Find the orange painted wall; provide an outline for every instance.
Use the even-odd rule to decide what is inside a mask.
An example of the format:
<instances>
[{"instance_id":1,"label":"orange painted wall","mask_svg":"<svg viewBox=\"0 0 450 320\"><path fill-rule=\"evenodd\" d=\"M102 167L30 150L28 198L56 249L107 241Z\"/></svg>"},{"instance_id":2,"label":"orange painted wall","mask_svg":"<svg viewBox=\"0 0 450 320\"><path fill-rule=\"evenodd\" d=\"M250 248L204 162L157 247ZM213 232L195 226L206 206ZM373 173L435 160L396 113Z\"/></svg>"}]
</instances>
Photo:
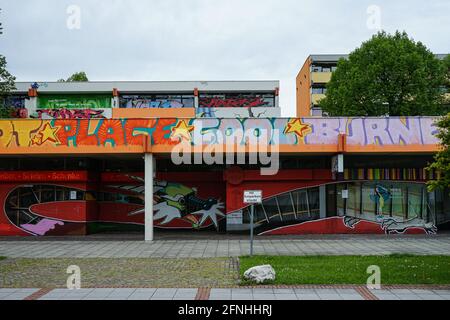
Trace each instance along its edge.
<instances>
[{"instance_id":1,"label":"orange painted wall","mask_svg":"<svg viewBox=\"0 0 450 320\"><path fill-rule=\"evenodd\" d=\"M310 85L311 81L310 77L310 68L311 62L309 57L308 57L296 78L296 93L297 117L306 117L310 116L310 108L311 102Z\"/></svg>"},{"instance_id":2,"label":"orange painted wall","mask_svg":"<svg viewBox=\"0 0 450 320\"><path fill-rule=\"evenodd\" d=\"M195 118L195 108L144 108L140 109L116 108L112 108L112 117L117 119L120 118Z\"/></svg>"}]
</instances>

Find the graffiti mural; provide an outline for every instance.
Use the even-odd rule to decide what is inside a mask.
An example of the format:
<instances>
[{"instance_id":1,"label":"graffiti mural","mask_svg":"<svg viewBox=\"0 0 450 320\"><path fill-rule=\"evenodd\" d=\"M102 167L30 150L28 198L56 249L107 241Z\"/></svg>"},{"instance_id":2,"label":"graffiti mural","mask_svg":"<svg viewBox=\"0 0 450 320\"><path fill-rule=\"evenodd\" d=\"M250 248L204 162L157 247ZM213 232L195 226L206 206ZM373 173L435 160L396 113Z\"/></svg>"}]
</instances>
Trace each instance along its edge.
<instances>
[{"instance_id":1,"label":"graffiti mural","mask_svg":"<svg viewBox=\"0 0 450 320\"><path fill-rule=\"evenodd\" d=\"M39 95L38 100L38 109L88 109L107 108L111 108L111 96L105 95L43 95Z\"/></svg>"},{"instance_id":2,"label":"graffiti mural","mask_svg":"<svg viewBox=\"0 0 450 320\"><path fill-rule=\"evenodd\" d=\"M41 109L37 110L37 114L38 114L37 118L42 119L98 119L111 118L112 113L110 109L66 109Z\"/></svg>"},{"instance_id":3,"label":"graffiti mural","mask_svg":"<svg viewBox=\"0 0 450 320\"><path fill-rule=\"evenodd\" d=\"M8 108L21 109L25 108L25 101L29 99L29 97L24 95L11 95L4 98L4 106Z\"/></svg>"},{"instance_id":4,"label":"graffiti mural","mask_svg":"<svg viewBox=\"0 0 450 320\"><path fill-rule=\"evenodd\" d=\"M426 193L424 183L384 182L385 185L368 183L364 183L336 184L327 185L327 188L337 188L337 193L326 191L326 195L335 194L334 198L327 197L326 202L320 203L319 198L319 187L302 188L279 194L275 196L266 198L261 205L255 205L255 229L262 235L289 234L320 233L384 233L388 234L409 233L419 233L434 234L437 230L435 223L437 214L430 209L434 207L433 200ZM244 222L248 223L249 215L249 207L244 207L241 211L244 217ZM324 212L328 210L327 214L328 218L320 217L321 205ZM336 211L332 209L334 200L337 205ZM347 196L343 196L345 189Z\"/></svg>"},{"instance_id":5,"label":"graffiti mural","mask_svg":"<svg viewBox=\"0 0 450 320\"><path fill-rule=\"evenodd\" d=\"M194 108L194 96L148 96L130 95L120 96L120 107L123 108Z\"/></svg>"},{"instance_id":6,"label":"graffiti mural","mask_svg":"<svg viewBox=\"0 0 450 320\"><path fill-rule=\"evenodd\" d=\"M273 103L262 97L257 96L255 97L244 97L246 96L241 97L237 96L238 97L200 97L199 102L199 107L204 108L243 108L266 107L273 107Z\"/></svg>"},{"instance_id":7,"label":"graffiti mural","mask_svg":"<svg viewBox=\"0 0 450 320\"><path fill-rule=\"evenodd\" d=\"M198 188L190 187L180 183L157 180L154 184L154 214L155 226L166 229L187 228L199 229L213 226L218 228L218 221L224 217L223 211L224 205L220 200L212 197L204 199L198 196ZM129 217L138 217L143 224L144 218L144 195L143 178L135 175L128 175L129 178L135 182L135 184L118 185L106 185L108 190L119 196L119 198L106 194L104 200L109 199L113 199L114 205L134 203L136 206L129 207L126 213Z\"/></svg>"},{"instance_id":8,"label":"graffiti mural","mask_svg":"<svg viewBox=\"0 0 450 320\"><path fill-rule=\"evenodd\" d=\"M193 145L223 144L223 137L233 136L236 142L243 145L248 142L247 135L258 136L263 129L266 133L270 144L291 146L302 145L337 145L338 135L342 133L347 135L347 145L360 147L369 146L406 146L429 145L436 146L439 142L435 125L436 119L431 117L412 117L408 118L275 118L245 119L172 119L166 118L154 119L78 119L34 120L0 120L0 149L17 146L36 147L46 144L57 146L105 146L112 147L143 144L142 135L149 136L153 145L175 145L186 139Z\"/></svg>"},{"instance_id":9,"label":"graffiti mural","mask_svg":"<svg viewBox=\"0 0 450 320\"><path fill-rule=\"evenodd\" d=\"M0 103L2 106L2 118L28 118L28 111L25 105L25 101L29 99L28 96L20 95L12 95L4 97L5 98L0 97Z\"/></svg>"},{"instance_id":10,"label":"graffiti mural","mask_svg":"<svg viewBox=\"0 0 450 320\"><path fill-rule=\"evenodd\" d=\"M272 118L280 116L280 109L278 108L261 107L249 108L216 108L200 107L196 109L196 118L238 118L242 119L251 118Z\"/></svg>"},{"instance_id":11,"label":"graffiti mural","mask_svg":"<svg viewBox=\"0 0 450 320\"><path fill-rule=\"evenodd\" d=\"M50 183L14 183L7 187L2 187L1 193L4 212L0 218L0 235L32 235L37 236L75 234L87 234L89 229L96 230L106 229L111 230L128 230L144 225L144 190L142 174L123 174L120 180L128 179L128 183L118 184L104 183L99 190L89 190L85 184L69 182L51 183L52 175L47 176ZM173 229L193 229L218 228L219 221L224 218L224 203L212 193L210 197L201 197L197 188L187 186L181 183L158 180L154 185L154 224L156 228ZM42 180L45 178L42 174L36 173L35 177ZM209 190L201 190L202 194L208 194ZM29 178L34 179L32 174Z\"/></svg>"},{"instance_id":12,"label":"graffiti mural","mask_svg":"<svg viewBox=\"0 0 450 320\"><path fill-rule=\"evenodd\" d=\"M402 225L398 228L388 228L386 225L371 221L365 220L361 220L356 224L349 226L348 225L345 217L331 217L303 222L297 224L280 227L259 233L262 235L285 235L308 234L434 234L436 231L436 227L431 223L424 224L423 221L412 221L411 223Z\"/></svg>"}]
</instances>

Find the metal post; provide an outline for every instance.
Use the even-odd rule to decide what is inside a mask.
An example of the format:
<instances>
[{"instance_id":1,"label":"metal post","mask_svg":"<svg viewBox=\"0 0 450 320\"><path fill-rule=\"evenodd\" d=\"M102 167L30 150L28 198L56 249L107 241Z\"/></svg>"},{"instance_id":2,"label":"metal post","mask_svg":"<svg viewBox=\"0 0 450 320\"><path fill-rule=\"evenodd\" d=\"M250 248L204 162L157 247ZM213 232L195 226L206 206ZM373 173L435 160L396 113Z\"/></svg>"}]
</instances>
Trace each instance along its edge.
<instances>
[{"instance_id":1,"label":"metal post","mask_svg":"<svg viewBox=\"0 0 450 320\"><path fill-rule=\"evenodd\" d=\"M153 188L154 166L154 161L152 153L145 153L145 197L145 241L153 241Z\"/></svg>"},{"instance_id":2,"label":"metal post","mask_svg":"<svg viewBox=\"0 0 450 320\"><path fill-rule=\"evenodd\" d=\"M254 255L253 254L253 249L254 231L253 232L254 225L254 205L251 205L250 210L250 256Z\"/></svg>"}]
</instances>

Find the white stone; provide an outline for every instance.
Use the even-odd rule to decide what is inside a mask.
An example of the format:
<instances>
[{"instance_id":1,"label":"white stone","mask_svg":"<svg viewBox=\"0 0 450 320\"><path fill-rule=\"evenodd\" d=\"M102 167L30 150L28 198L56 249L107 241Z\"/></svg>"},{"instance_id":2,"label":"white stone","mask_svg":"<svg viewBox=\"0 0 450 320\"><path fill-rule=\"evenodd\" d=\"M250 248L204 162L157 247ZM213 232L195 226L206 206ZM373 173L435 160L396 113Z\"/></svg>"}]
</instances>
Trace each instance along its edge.
<instances>
[{"instance_id":1,"label":"white stone","mask_svg":"<svg viewBox=\"0 0 450 320\"><path fill-rule=\"evenodd\" d=\"M261 266L256 266L251 268L246 271L245 270L244 277L245 279L254 281L257 283L262 283L266 281L275 280L276 275L275 271L271 265L263 265Z\"/></svg>"}]
</instances>

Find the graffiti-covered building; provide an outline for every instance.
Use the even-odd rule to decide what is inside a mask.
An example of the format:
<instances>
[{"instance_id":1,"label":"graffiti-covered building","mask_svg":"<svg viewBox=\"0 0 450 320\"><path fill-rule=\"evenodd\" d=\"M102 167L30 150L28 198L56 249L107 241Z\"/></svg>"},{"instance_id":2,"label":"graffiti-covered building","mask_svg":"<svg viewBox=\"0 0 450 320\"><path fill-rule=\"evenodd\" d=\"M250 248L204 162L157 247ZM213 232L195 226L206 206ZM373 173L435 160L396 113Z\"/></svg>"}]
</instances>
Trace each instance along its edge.
<instances>
[{"instance_id":1,"label":"graffiti-covered building","mask_svg":"<svg viewBox=\"0 0 450 320\"><path fill-rule=\"evenodd\" d=\"M263 202L255 206L255 232L266 235L323 233L435 233L446 228L450 219L449 190L427 191L425 182L440 173L425 170L439 147L433 117L341 118L310 117L282 118L278 101L279 83L275 81L226 81L221 82L97 82L75 83L18 83L16 91L8 98L11 103L11 118L0 121L0 235L22 236L83 235L102 232L143 232L147 240L153 239L153 230L183 230L237 233L249 231L249 206L243 203L243 190L262 190Z\"/></svg>"}]
</instances>

